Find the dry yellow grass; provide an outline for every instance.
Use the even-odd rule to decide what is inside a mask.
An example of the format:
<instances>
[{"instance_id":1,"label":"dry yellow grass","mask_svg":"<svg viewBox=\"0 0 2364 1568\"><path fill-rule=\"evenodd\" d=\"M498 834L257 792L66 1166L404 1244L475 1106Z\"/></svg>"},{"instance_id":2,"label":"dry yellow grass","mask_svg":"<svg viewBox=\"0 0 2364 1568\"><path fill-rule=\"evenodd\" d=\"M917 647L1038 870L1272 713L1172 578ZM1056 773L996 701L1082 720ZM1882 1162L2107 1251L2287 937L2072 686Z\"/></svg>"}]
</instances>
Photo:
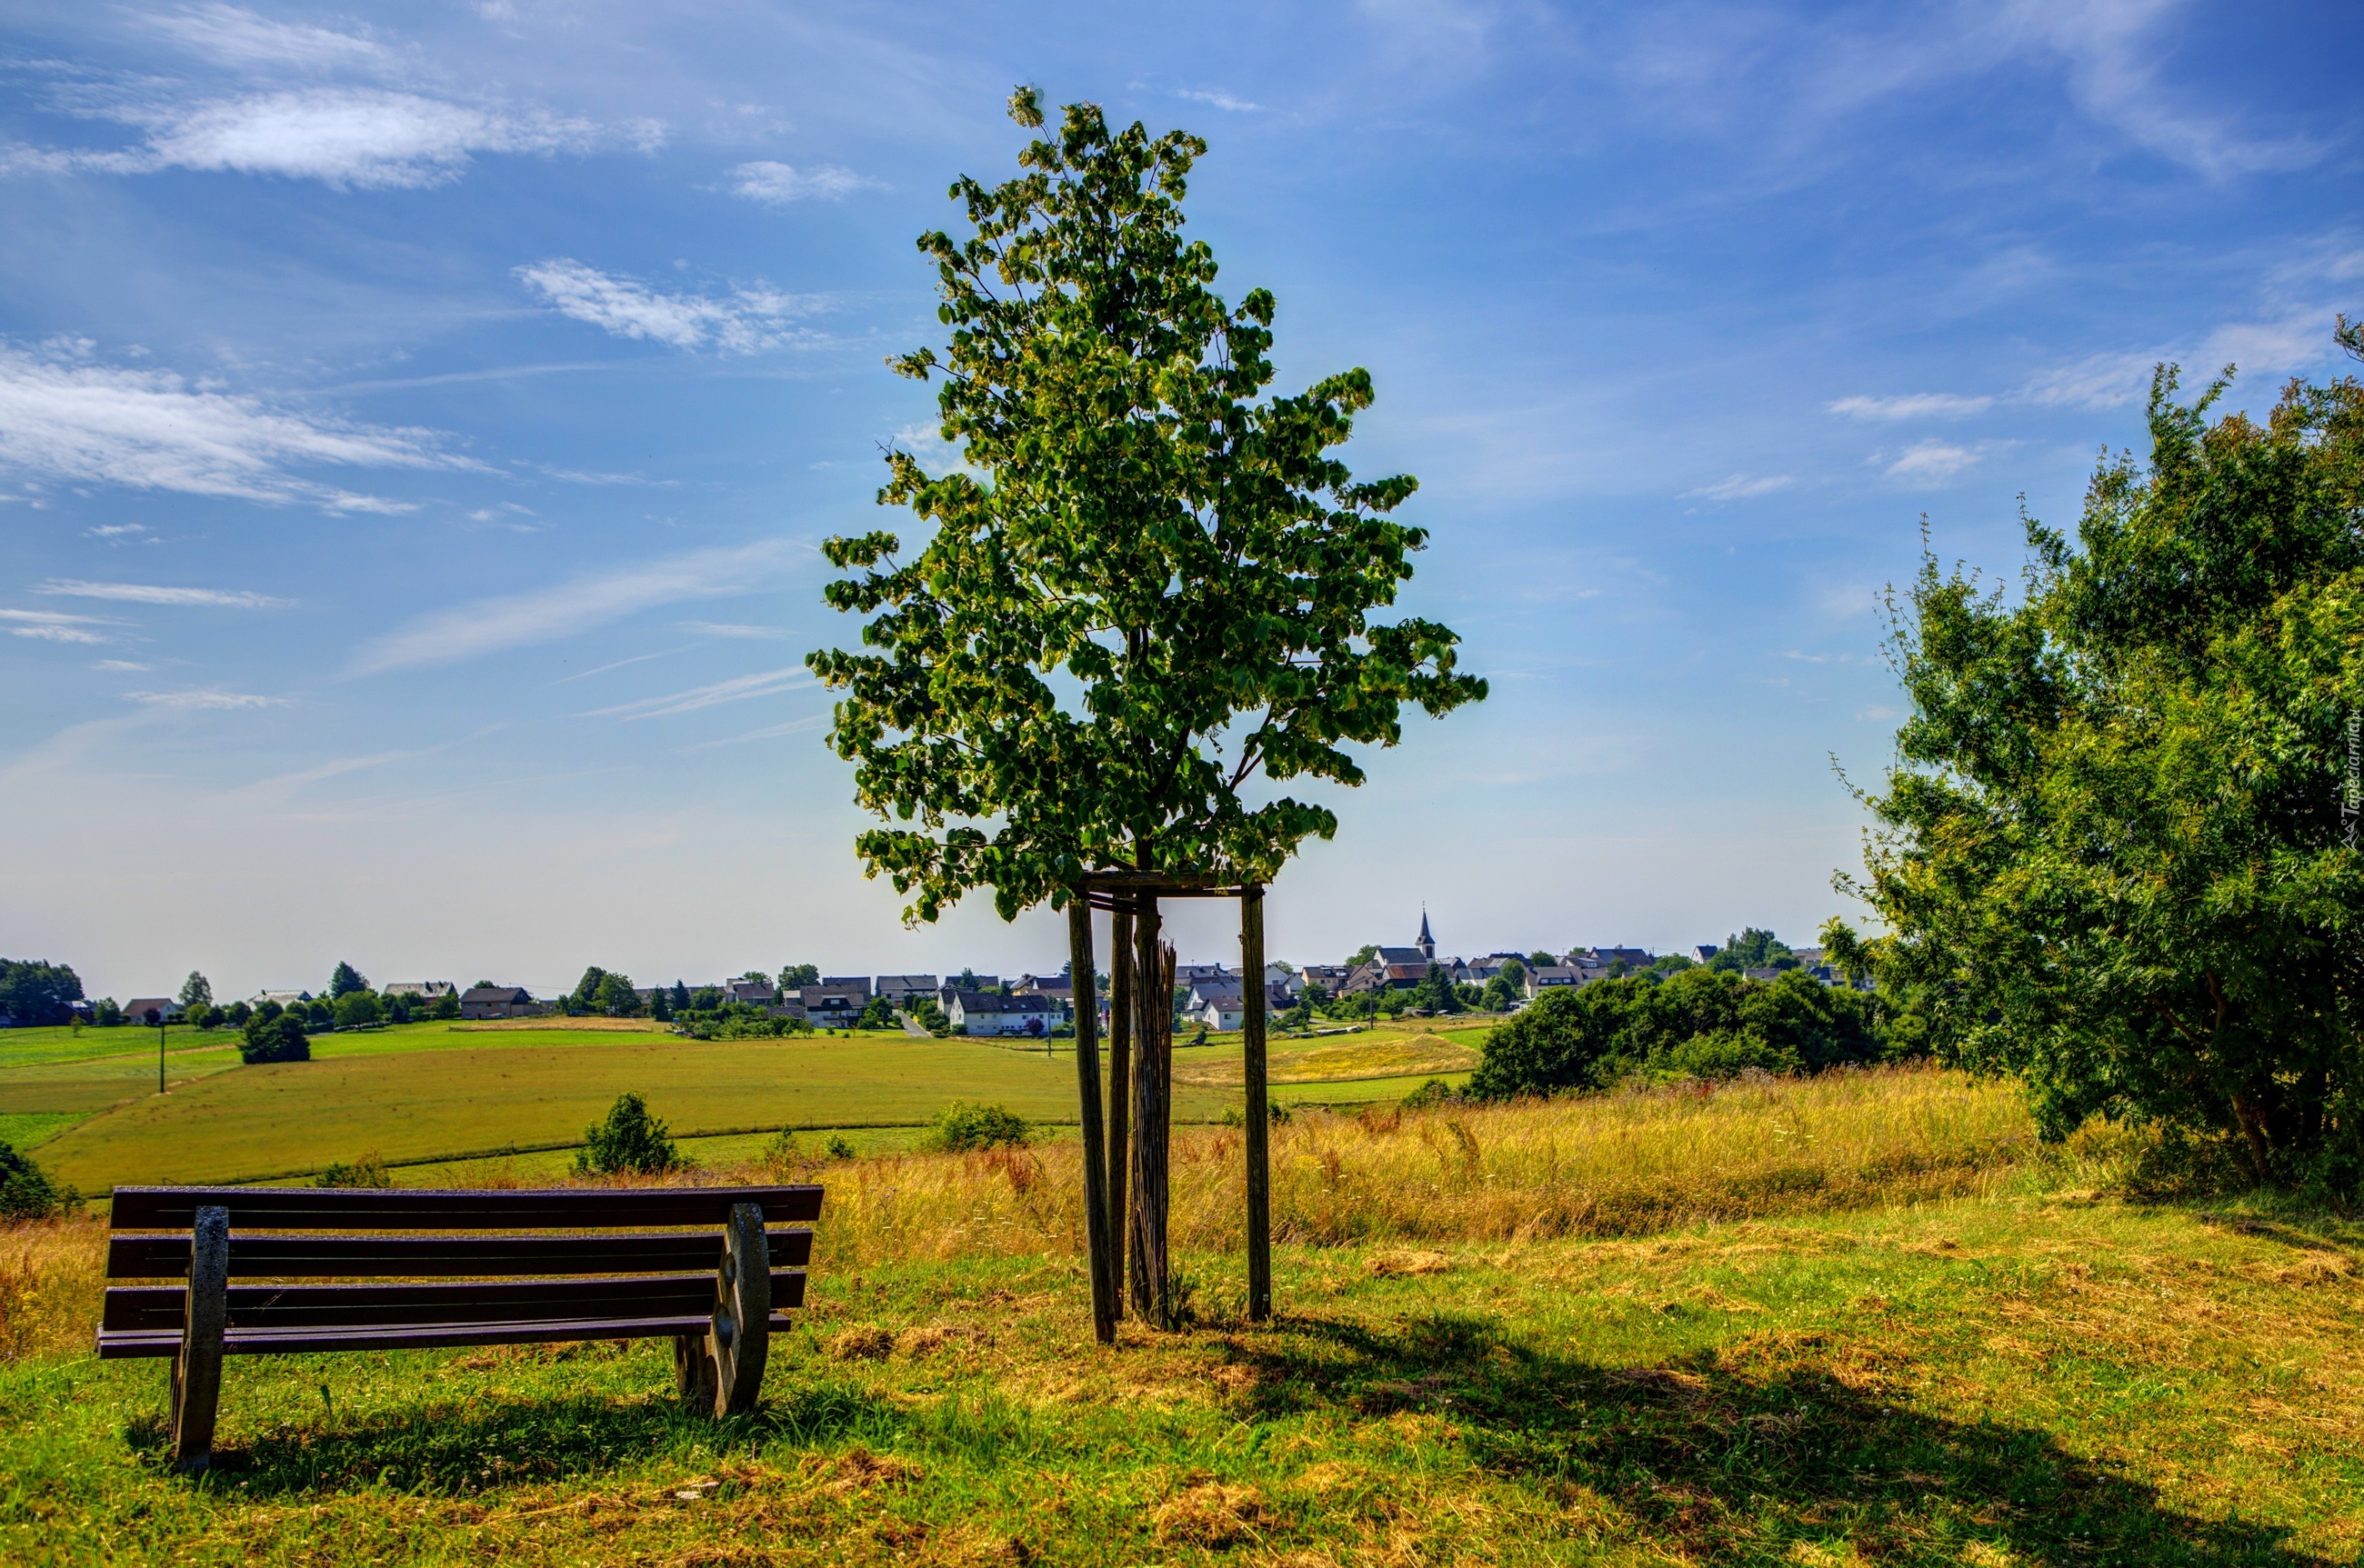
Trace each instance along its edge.
<instances>
[{"instance_id":1,"label":"dry yellow grass","mask_svg":"<svg viewBox=\"0 0 2364 1568\"><path fill-rule=\"evenodd\" d=\"M1898 1069L1507 1106L1343 1116L1311 1111L1274 1130L1273 1230L1276 1241L1332 1244L1381 1240L1500 1240L1632 1234L1695 1221L1749 1218L1990 1193L2035 1153L2033 1129L2015 1093L1935 1071ZM1079 1251L1082 1229L1079 1144L1065 1140L1038 1148L949 1156L914 1155L828 1165L811 1173L830 1189L821 1229L835 1262ZM1240 1246L1244 1171L1238 1132L1177 1130L1174 1140L1172 1244L1182 1251L1225 1251Z\"/></svg>"},{"instance_id":2,"label":"dry yellow grass","mask_svg":"<svg viewBox=\"0 0 2364 1568\"><path fill-rule=\"evenodd\" d=\"M86 1347L96 1322L104 1289L104 1220L85 1218L11 1225L0 1229L0 1362Z\"/></svg>"},{"instance_id":3,"label":"dry yellow grass","mask_svg":"<svg viewBox=\"0 0 2364 1568\"><path fill-rule=\"evenodd\" d=\"M1746 1219L1990 1194L2036 1156L2028 1118L2013 1091L1929 1069L1890 1069L1523 1104L1346 1116L1309 1111L1273 1130L1273 1234L1279 1243L1471 1242L1632 1235L1698 1221ZM821 1238L833 1270L903 1260L1080 1252L1083 1229L1080 1143L1066 1139L1035 1147L951 1155L912 1154L768 1169L757 1164L705 1168L669 1179L707 1183L802 1177L828 1185ZM20 1227L0 1234L0 1357L76 1343L95 1318L104 1229L90 1220ZM1241 1134L1232 1130L1176 1129L1173 1149L1172 1245L1182 1253L1227 1252L1240 1248L1244 1175Z\"/></svg>"},{"instance_id":4,"label":"dry yellow grass","mask_svg":"<svg viewBox=\"0 0 2364 1568\"><path fill-rule=\"evenodd\" d=\"M1272 1084L1335 1083L1417 1075L1466 1073L1477 1067L1480 1055L1471 1045L1426 1032L1410 1036L1385 1036L1302 1049L1278 1049L1272 1052L1267 1073ZM1178 1082L1204 1087L1240 1088L1244 1083L1244 1062L1237 1055L1199 1061L1182 1053L1176 1057L1175 1071Z\"/></svg>"}]
</instances>

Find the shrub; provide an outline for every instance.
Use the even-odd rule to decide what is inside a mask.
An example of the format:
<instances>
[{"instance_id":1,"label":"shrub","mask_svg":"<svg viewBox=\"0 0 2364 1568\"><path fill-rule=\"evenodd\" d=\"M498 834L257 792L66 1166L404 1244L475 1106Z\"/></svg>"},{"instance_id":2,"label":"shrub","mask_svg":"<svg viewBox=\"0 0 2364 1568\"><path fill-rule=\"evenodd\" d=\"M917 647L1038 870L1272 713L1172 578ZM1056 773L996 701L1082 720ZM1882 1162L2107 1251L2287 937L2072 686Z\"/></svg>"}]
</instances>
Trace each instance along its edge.
<instances>
[{"instance_id":1,"label":"shrub","mask_svg":"<svg viewBox=\"0 0 2364 1568\"><path fill-rule=\"evenodd\" d=\"M619 1095L603 1122L586 1129L585 1147L577 1154L574 1167L578 1174L663 1173L682 1164L665 1123L651 1116L641 1095L628 1092Z\"/></svg>"},{"instance_id":2,"label":"shrub","mask_svg":"<svg viewBox=\"0 0 2364 1568\"><path fill-rule=\"evenodd\" d=\"M47 1218L80 1209L82 1200L79 1192L71 1186L58 1187L30 1158L0 1140L0 1218L13 1221Z\"/></svg>"},{"instance_id":3,"label":"shrub","mask_svg":"<svg viewBox=\"0 0 2364 1568\"><path fill-rule=\"evenodd\" d=\"M1400 1103L1400 1108L1408 1110L1425 1109L1455 1102L1464 1097L1444 1080L1432 1077L1424 1082L1419 1088L1407 1095Z\"/></svg>"},{"instance_id":4,"label":"shrub","mask_svg":"<svg viewBox=\"0 0 2364 1568\"><path fill-rule=\"evenodd\" d=\"M841 1134L833 1134L829 1140L825 1147L825 1152L831 1160L851 1160L857 1157L856 1149Z\"/></svg>"},{"instance_id":5,"label":"shrub","mask_svg":"<svg viewBox=\"0 0 2364 1568\"><path fill-rule=\"evenodd\" d=\"M1291 1119L1291 1114L1277 1098L1268 1101L1267 1124L1274 1126L1284 1125ZM1243 1129L1247 1123L1243 1110L1234 1107L1225 1109L1221 1120L1222 1126L1232 1129Z\"/></svg>"},{"instance_id":6,"label":"shrub","mask_svg":"<svg viewBox=\"0 0 2364 1568\"><path fill-rule=\"evenodd\" d=\"M939 1151L965 1151L998 1147L1024 1147L1030 1140L1030 1131L1023 1119L999 1105L975 1105L956 1101L938 1115L921 1146Z\"/></svg>"},{"instance_id":7,"label":"shrub","mask_svg":"<svg viewBox=\"0 0 2364 1568\"><path fill-rule=\"evenodd\" d=\"M331 1164L316 1178L314 1185L323 1188L390 1188L394 1184L378 1152L373 1150L363 1152L350 1163L340 1162Z\"/></svg>"},{"instance_id":8,"label":"shrub","mask_svg":"<svg viewBox=\"0 0 2364 1568\"><path fill-rule=\"evenodd\" d=\"M241 1061L248 1064L307 1061L310 1057L309 1044L297 1014L284 1013L267 1018L258 1014L244 1026L240 1050Z\"/></svg>"},{"instance_id":9,"label":"shrub","mask_svg":"<svg viewBox=\"0 0 2364 1568\"><path fill-rule=\"evenodd\" d=\"M802 1152L792 1129L782 1128L764 1146L758 1158L763 1166L776 1174L784 1174L793 1170L803 1160Z\"/></svg>"},{"instance_id":10,"label":"shrub","mask_svg":"<svg viewBox=\"0 0 2364 1568\"><path fill-rule=\"evenodd\" d=\"M1772 1045L1759 1036L1745 1031L1722 1031L1696 1036L1676 1046L1660 1059L1664 1063L1663 1075L1678 1075L1707 1080L1728 1080L1752 1070L1779 1075L1797 1073L1801 1065L1794 1051Z\"/></svg>"}]
</instances>

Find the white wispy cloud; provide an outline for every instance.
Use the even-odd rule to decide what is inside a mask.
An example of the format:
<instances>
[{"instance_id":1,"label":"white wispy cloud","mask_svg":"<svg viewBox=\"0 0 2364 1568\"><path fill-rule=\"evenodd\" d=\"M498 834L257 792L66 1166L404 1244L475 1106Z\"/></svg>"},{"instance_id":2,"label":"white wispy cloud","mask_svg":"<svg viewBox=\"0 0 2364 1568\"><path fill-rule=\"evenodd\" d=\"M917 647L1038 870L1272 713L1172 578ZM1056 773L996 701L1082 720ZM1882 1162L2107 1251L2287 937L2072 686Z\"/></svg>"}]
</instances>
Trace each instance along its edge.
<instances>
[{"instance_id":1,"label":"white wispy cloud","mask_svg":"<svg viewBox=\"0 0 2364 1568\"><path fill-rule=\"evenodd\" d=\"M733 195L770 206L784 206L806 199L837 200L864 188L884 188L880 183L841 166L823 164L801 168L779 161L759 161L737 165L729 171L730 189Z\"/></svg>"},{"instance_id":2,"label":"white wispy cloud","mask_svg":"<svg viewBox=\"0 0 2364 1568\"><path fill-rule=\"evenodd\" d=\"M620 142L651 150L663 141L664 128L653 121L612 128L544 110L475 105L371 85L321 85L232 95L192 103L139 103L112 110L106 117L139 126L148 133L143 145L114 150L14 147L0 157L0 172L138 175L174 169L314 179L337 189L418 188L457 180L478 155L586 153Z\"/></svg>"},{"instance_id":3,"label":"white wispy cloud","mask_svg":"<svg viewBox=\"0 0 2364 1568\"><path fill-rule=\"evenodd\" d=\"M2262 138L2248 134L2231 117L2194 106L2160 78L2159 65L2171 42L2165 24L2181 6L2180 0L2013 0L1992 13L1988 25L2014 52L2049 52L2065 62L2070 96L2080 110L2151 150L2212 177L2305 167L2324 156L2325 148L2303 137Z\"/></svg>"},{"instance_id":4,"label":"white wispy cloud","mask_svg":"<svg viewBox=\"0 0 2364 1568\"><path fill-rule=\"evenodd\" d=\"M791 664L786 669L764 669L757 674L745 674L657 697L641 697L638 703L617 703L614 707L597 707L574 716L580 719L654 719L730 703L743 703L751 697L767 697L813 684L813 678L801 664Z\"/></svg>"},{"instance_id":5,"label":"white wispy cloud","mask_svg":"<svg viewBox=\"0 0 2364 1568\"><path fill-rule=\"evenodd\" d=\"M820 296L792 295L765 288L738 288L722 296L664 293L631 279L605 273L571 259L558 258L515 269L516 275L562 314L597 327L616 336L658 342L690 351L709 346L724 353L757 352L814 340L817 334L790 323L822 307Z\"/></svg>"},{"instance_id":6,"label":"white wispy cloud","mask_svg":"<svg viewBox=\"0 0 2364 1568\"><path fill-rule=\"evenodd\" d=\"M166 606L195 606L257 609L282 608L295 602L250 591L84 581L76 579L52 579L30 590L37 594Z\"/></svg>"},{"instance_id":7,"label":"white wispy cloud","mask_svg":"<svg viewBox=\"0 0 2364 1568\"><path fill-rule=\"evenodd\" d=\"M14 636L29 639L85 645L101 645L116 640L109 628L126 624L118 619L54 612L0 608L0 622L9 623L6 628Z\"/></svg>"},{"instance_id":8,"label":"white wispy cloud","mask_svg":"<svg viewBox=\"0 0 2364 1568\"><path fill-rule=\"evenodd\" d=\"M1175 96L1185 100L1201 103L1229 112L1261 112L1265 106L1239 98L1222 90L1176 90Z\"/></svg>"},{"instance_id":9,"label":"white wispy cloud","mask_svg":"<svg viewBox=\"0 0 2364 1568\"><path fill-rule=\"evenodd\" d=\"M104 644L112 640L108 636L86 628L55 625L28 625L8 628L12 635L24 639L90 645Z\"/></svg>"},{"instance_id":10,"label":"white wispy cloud","mask_svg":"<svg viewBox=\"0 0 2364 1568\"><path fill-rule=\"evenodd\" d=\"M171 39L185 50L219 63L252 72L309 72L358 70L377 75L397 70L402 61L393 50L371 38L308 24L282 22L233 5L212 3L142 17L142 25Z\"/></svg>"},{"instance_id":11,"label":"white wispy cloud","mask_svg":"<svg viewBox=\"0 0 2364 1568\"><path fill-rule=\"evenodd\" d=\"M1980 454L1968 448L1932 439L1914 444L1884 468L1885 476L1918 485L1934 486L1944 483L1980 460Z\"/></svg>"},{"instance_id":12,"label":"white wispy cloud","mask_svg":"<svg viewBox=\"0 0 2364 1568\"><path fill-rule=\"evenodd\" d=\"M1924 418L1961 417L1982 413L1991 407L1995 400L1988 395L1970 396L1942 394L1915 394L1892 396L1855 395L1840 398L1826 406L1830 413L1864 419L1893 421Z\"/></svg>"},{"instance_id":13,"label":"white wispy cloud","mask_svg":"<svg viewBox=\"0 0 2364 1568\"><path fill-rule=\"evenodd\" d=\"M2069 406L2093 408L2116 407L2144 394L2158 356L2140 353L2104 352L2040 373L2020 388L2019 399L2038 406Z\"/></svg>"},{"instance_id":14,"label":"white wispy cloud","mask_svg":"<svg viewBox=\"0 0 2364 1568\"><path fill-rule=\"evenodd\" d=\"M813 677L799 665L749 674L660 696L590 710L575 717L608 717L636 720L664 717L733 702L774 695L814 684Z\"/></svg>"},{"instance_id":15,"label":"white wispy cloud","mask_svg":"<svg viewBox=\"0 0 2364 1568\"><path fill-rule=\"evenodd\" d=\"M787 628L777 627L702 621L687 621L680 623L683 629L713 637L747 639L780 639L789 636Z\"/></svg>"},{"instance_id":16,"label":"white wispy cloud","mask_svg":"<svg viewBox=\"0 0 2364 1568\"><path fill-rule=\"evenodd\" d=\"M1735 473L1724 480L1683 493L1679 498L1695 498L1723 502L1754 497L1783 489L1794 483L1793 476L1786 475L1751 477L1743 473Z\"/></svg>"},{"instance_id":17,"label":"white wispy cloud","mask_svg":"<svg viewBox=\"0 0 2364 1568\"><path fill-rule=\"evenodd\" d=\"M96 662L91 666L94 670L115 673L146 673L152 670L152 666L143 662L117 659L103 659Z\"/></svg>"},{"instance_id":18,"label":"white wispy cloud","mask_svg":"<svg viewBox=\"0 0 2364 1568\"><path fill-rule=\"evenodd\" d=\"M828 721L828 715L811 715L798 719L760 728L734 736L698 743L684 748L684 751L692 751L812 731Z\"/></svg>"},{"instance_id":19,"label":"white wispy cloud","mask_svg":"<svg viewBox=\"0 0 2364 1568\"><path fill-rule=\"evenodd\" d=\"M147 529L141 525L135 524L95 525L84 530L87 536L106 539L111 539L146 533Z\"/></svg>"},{"instance_id":20,"label":"white wispy cloud","mask_svg":"<svg viewBox=\"0 0 2364 1568\"><path fill-rule=\"evenodd\" d=\"M318 483L288 471L300 465L422 469L482 466L440 450L440 436L424 429L365 425L272 405L259 398L191 383L177 373L93 363L84 344L71 344L36 354L0 344L0 467L68 483L95 483L276 503L308 502L333 511L398 511L407 506Z\"/></svg>"},{"instance_id":21,"label":"white wispy cloud","mask_svg":"<svg viewBox=\"0 0 2364 1568\"><path fill-rule=\"evenodd\" d=\"M701 550L618 568L524 593L486 598L428 614L358 649L348 673L359 675L407 667L453 662L568 637L660 605L752 592L763 587L792 553L787 540L772 539L732 549Z\"/></svg>"},{"instance_id":22,"label":"white wispy cloud","mask_svg":"<svg viewBox=\"0 0 2364 1568\"><path fill-rule=\"evenodd\" d=\"M195 710L232 710L287 706L288 698L229 692L215 688L167 692L141 691L123 694L126 700L158 708Z\"/></svg>"}]
</instances>

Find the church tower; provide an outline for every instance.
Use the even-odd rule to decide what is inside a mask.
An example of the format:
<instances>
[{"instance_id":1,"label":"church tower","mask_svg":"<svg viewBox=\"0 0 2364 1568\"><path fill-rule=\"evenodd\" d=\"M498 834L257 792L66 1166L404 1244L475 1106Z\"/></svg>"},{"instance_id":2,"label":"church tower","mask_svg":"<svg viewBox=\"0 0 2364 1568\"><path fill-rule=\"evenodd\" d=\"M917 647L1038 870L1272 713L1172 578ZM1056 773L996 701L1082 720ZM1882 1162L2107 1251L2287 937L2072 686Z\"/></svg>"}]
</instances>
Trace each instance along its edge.
<instances>
[{"instance_id":1,"label":"church tower","mask_svg":"<svg viewBox=\"0 0 2364 1568\"><path fill-rule=\"evenodd\" d=\"M1427 962L1433 963L1435 960L1436 945L1431 931L1429 922L1423 906L1419 936L1415 944L1423 954Z\"/></svg>"}]
</instances>

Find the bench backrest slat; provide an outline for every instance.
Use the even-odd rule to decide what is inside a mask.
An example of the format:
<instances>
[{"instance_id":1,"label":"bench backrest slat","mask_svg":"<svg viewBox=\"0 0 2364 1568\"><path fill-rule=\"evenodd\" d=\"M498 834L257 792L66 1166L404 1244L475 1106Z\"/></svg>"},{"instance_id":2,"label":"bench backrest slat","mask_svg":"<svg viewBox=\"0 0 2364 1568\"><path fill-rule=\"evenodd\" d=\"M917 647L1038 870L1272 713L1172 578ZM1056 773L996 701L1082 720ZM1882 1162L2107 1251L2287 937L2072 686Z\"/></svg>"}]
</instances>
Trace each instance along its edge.
<instances>
[{"instance_id":1,"label":"bench backrest slat","mask_svg":"<svg viewBox=\"0 0 2364 1568\"><path fill-rule=\"evenodd\" d=\"M262 1229L436 1229L481 1230L724 1225L734 1204L760 1203L767 1223L808 1223L819 1218L823 1189L815 1184L719 1188L597 1188L461 1190L230 1187L117 1187L113 1192L112 1226L120 1230L188 1229L199 1207L225 1207L232 1231Z\"/></svg>"},{"instance_id":2,"label":"bench backrest slat","mask_svg":"<svg viewBox=\"0 0 2364 1568\"><path fill-rule=\"evenodd\" d=\"M573 1274L683 1272L715 1268L719 1257L719 1236L714 1232L680 1231L641 1234L540 1235L313 1236L280 1233L233 1234L229 1248L229 1274L233 1278ZM106 1277L112 1279L183 1278L188 1272L192 1243L188 1234L117 1234L109 1238ZM770 1261L775 1267L804 1265L811 1259L812 1231L784 1229L768 1232Z\"/></svg>"},{"instance_id":3,"label":"bench backrest slat","mask_svg":"<svg viewBox=\"0 0 2364 1568\"><path fill-rule=\"evenodd\" d=\"M514 1323L709 1316L715 1306L715 1277L707 1274L641 1275L584 1280L522 1280L442 1284L309 1286L232 1286L228 1293L228 1327L234 1332L287 1329L393 1328L481 1323ZM111 1288L106 1295L102 1328L109 1332L179 1331L184 1322L185 1290L168 1286ZM804 1275L800 1270L774 1271L771 1294L775 1310L801 1305Z\"/></svg>"}]
</instances>

